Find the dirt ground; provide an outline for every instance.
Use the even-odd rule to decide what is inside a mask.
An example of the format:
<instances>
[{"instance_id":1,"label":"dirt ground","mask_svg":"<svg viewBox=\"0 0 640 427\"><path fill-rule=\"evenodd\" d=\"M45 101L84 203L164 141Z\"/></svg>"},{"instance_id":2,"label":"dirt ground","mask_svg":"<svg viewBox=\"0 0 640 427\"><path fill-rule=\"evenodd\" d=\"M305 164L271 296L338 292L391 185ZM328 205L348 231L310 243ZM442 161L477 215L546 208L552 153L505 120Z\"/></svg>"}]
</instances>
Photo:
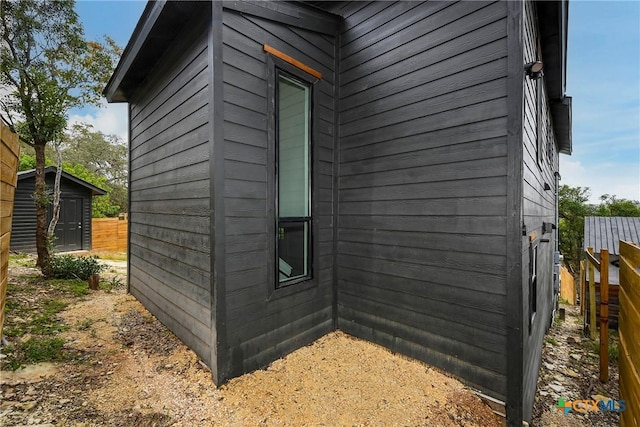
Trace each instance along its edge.
<instances>
[{"instance_id":1,"label":"dirt ground","mask_svg":"<svg viewBox=\"0 0 640 427\"><path fill-rule=\"evenodd\" d=\"M272 364L268 368L239 377L219 388L215 387L208 371L193 353L121 288L108 291L100 290L76 299L60 315L60 321L70 327L59 335L65 339L64 350L74 357L66 362L37 364L15 372L2 371L0 383L0 424L8 426L29 425L52 426L228 426L375 425L492 427L502 425L502 420L471 391L456 380L423 363L393 353L383 348L340 332L332 333ZM111 273L116 279L121 272L117 263L111 262ZM13 278L26 272L23 268L9 272ZM12 279L18 294L21 280ZM27 298L39 298L37 293ZM7 322L13 321L9 312Z\"/></svg>"}]
</instances>

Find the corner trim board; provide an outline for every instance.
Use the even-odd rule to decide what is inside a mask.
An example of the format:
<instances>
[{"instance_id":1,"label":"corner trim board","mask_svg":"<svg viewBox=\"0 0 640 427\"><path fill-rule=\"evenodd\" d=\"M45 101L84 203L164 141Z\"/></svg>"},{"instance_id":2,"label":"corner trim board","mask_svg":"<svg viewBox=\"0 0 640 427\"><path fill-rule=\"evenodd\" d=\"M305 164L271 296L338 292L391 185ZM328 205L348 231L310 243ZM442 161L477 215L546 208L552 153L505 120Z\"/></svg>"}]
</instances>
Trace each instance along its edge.
<instances>
[{"instance_id":1,"label":"corner trim board","mask_svg":"<svg viewBox=\"0 0 640 427\"><path fill-rule=\"evenodd\" d=\"M219 385L229 379L232 363L227 344L226 313L225 224L225 205L224 188L225 184L224 127L223 69L222 24L222 2L213 1L211 5L211 24L209 28L208 41L209 54L208 56L210 97L209 101L210 135L209 171L210 181L210 233L212 237L210 244L211 262L210 270L211 294L211 372L215 384Z\"/></svg>"},{"instance_id":2,"label":"corner trim board","mask_svg":"<svg viewBox=\"0 0 640 427\"><path fill-rule=\"evenodd\" d=\"M506 248L507 258L506 289L507 311L506 315L507 331L507 399L506 404L507 426L512 427L521 426L524 417L523 398L524 385L523 338L525 318L524 296L522 272L522 237L523 151L524 78L523 65L524 58L523 35L524 2L506 2L507 12L507 47L508 51L507 74L507 181L507 237Z\"/></svg>"}]
</instances>

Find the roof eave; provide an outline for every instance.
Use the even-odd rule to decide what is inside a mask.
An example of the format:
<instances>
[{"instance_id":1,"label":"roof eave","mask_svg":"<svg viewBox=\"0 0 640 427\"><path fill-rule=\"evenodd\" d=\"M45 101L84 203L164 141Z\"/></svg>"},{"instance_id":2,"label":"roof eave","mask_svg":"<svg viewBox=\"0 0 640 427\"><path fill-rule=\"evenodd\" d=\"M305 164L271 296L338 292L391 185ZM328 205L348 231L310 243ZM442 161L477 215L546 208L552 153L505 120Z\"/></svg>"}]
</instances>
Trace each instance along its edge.
<instances>
[{"instance_id":1,"label":"roof eave","mask_svg":"<svg viewBox=\"0 0 640 427\"><path fill-rule=\"evenodd\" d=\"M149 1L146 6L126 47L125 48L116 68L103 92L108 102L127 102L126 94L121 90L121 84L126 77L141 49L155 25L160 15L166 4L166 0L159 0L157 1Z\"/></svg>"},{"instance_id":2,"label":"roof eave","mask_svg":"<svg viewBox=\"0 0 640 427\"><path fill-rule=\"evenodd\" d=\"M551 112L558 148L560 153L570 155L572 154L572 97L566 96L560 100L553 100L550 104Z\"/></svg>"},{"instance_id":3,"label":"roof eave","mask_svg":"<svg viewBox=\"0 0 640 427\"><path fill-rule=\"evenodd\" d=\"M91 190L93 196L106 195L107 191L64 171L62 171L61 176L69 180L85 187ZM35 176L35 169L30 169L30 170L18 172L17 177L18 181L29 178ZM53 166L47 166L44 170L44 174L56 173L57 167Z\"/></svg>"}]
</instances>

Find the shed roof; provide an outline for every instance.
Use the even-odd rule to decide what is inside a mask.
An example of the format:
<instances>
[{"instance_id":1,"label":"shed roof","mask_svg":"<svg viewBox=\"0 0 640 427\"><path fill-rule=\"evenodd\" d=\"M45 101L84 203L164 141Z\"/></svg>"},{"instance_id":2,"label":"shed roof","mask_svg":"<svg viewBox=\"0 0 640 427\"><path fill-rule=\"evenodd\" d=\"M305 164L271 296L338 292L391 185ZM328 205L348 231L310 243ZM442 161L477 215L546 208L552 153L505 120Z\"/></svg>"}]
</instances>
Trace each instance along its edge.
<instances>
[{"instance_id":1,"label":"shed roof","mask_svg":"<svg viewBox=\"0 0 640 427\"><path fill-rule=\"evenodd\" d=\"M69 180L75 183L85 187L89 190L91 190L93 196L102 195L108 194L106 191L75 176L64 171L62 171L61 177ZM29 169L31 170L22 171L17 173L17 177L18 181L30 178L35 176L35 169ZM45 176L48 174L55 174L57 168L54 166L49 166L45 168Z\"/></svg>"},{"instance_id":2,"label":"shed roof","mask_svg":"<svg viewBox=\"0 0 640 427\"><path fill-rule=\"evenodd\" d=\"M619 255L619 240L638 243L640 242L640 217L585 217L584 234L584 248L593 247L595 252L599 252L602 249L607 249L611 255Z\"/></svg>"}]
</instances>

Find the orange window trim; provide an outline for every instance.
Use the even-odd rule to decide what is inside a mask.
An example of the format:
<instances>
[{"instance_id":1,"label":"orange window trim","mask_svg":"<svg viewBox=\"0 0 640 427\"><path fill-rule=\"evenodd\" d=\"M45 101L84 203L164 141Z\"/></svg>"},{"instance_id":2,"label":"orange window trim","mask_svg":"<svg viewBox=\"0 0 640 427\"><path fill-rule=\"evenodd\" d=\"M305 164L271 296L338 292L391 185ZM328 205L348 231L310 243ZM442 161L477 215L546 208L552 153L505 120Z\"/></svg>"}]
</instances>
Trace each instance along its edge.
<instances>
[{"instance_id":1,"label":"orange window trim","mask_svg":"<svg viewBox=\"0 0 640 427\"><path fill-rule=\"evenodd\" d=\"M286 54L268 45L264 44L263 46L263 50L284 61L307 73L313 76L318 79L322 79L322 74L318 71L308 66Z\"/></svg>"}]
</instances>

